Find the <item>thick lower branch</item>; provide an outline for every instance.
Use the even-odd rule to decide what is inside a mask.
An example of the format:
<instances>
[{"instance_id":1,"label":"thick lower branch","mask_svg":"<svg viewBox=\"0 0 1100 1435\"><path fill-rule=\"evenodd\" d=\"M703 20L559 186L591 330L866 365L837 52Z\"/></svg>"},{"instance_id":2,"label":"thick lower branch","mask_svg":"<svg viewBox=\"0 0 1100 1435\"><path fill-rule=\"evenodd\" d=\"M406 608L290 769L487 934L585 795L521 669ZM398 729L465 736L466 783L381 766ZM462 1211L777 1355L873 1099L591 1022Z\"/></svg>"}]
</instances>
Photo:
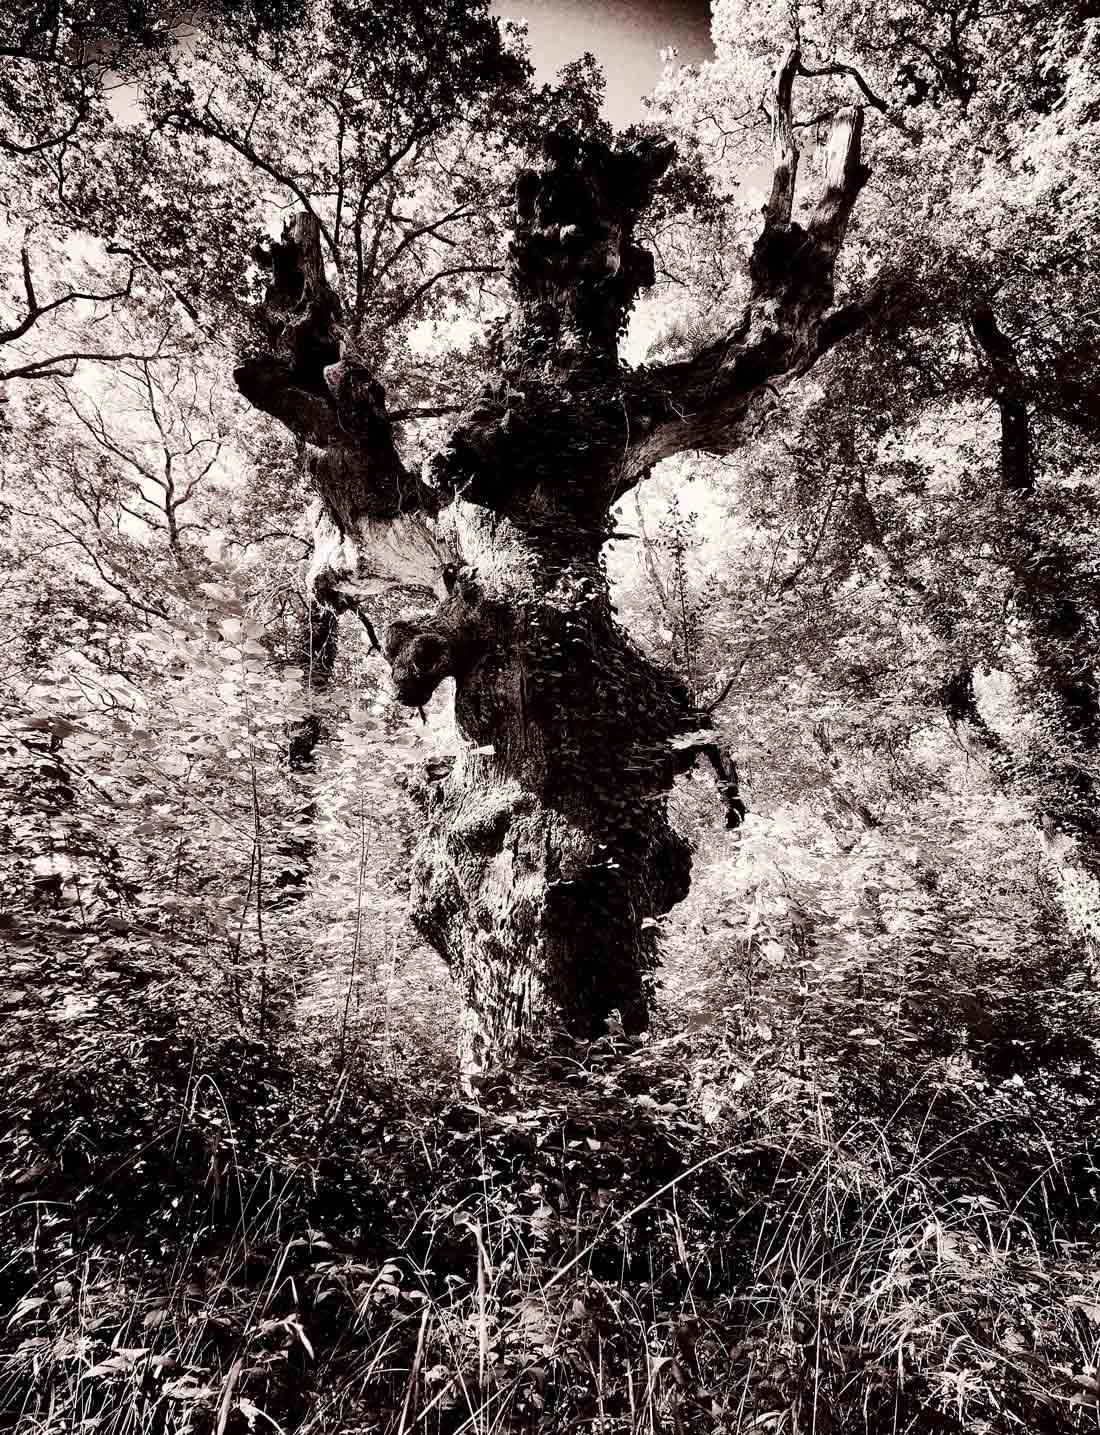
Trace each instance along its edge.
<instances>
[{"instance_id":1,"label":"thick lower branch","mask_svg":"<svg viewBox=\"0 0 1100 1435\"><path fill-rule=\"evenodd\" d=\"M254 407L274 418L298 437L313 444L324 445L339 438L338 419L329 400L294 383L290 368L279 359L261 357L247 360L233 370L233 378L243 397Z\"/></svg>"},{"instance_id":2,"label":"thick lower branch","mask_svg":"<svg viewBox=\"0 0 1100 1435\"><path fill-rule=\"evenodd\" d=\"M322 504L316 526L316 550L310 573L319 589L348 605L386 586L427 587L448 553L433 524L440 507L440 496L402 463L382 384L347 348L339 300L325 277L318 220L303 213L287 224L282 240L256 252L256 257L273 275L259 315L271 352L245 360L235 371L236 383L249 402L287 427L303 445L307 472Z\"/></svg>"}]
</instances>

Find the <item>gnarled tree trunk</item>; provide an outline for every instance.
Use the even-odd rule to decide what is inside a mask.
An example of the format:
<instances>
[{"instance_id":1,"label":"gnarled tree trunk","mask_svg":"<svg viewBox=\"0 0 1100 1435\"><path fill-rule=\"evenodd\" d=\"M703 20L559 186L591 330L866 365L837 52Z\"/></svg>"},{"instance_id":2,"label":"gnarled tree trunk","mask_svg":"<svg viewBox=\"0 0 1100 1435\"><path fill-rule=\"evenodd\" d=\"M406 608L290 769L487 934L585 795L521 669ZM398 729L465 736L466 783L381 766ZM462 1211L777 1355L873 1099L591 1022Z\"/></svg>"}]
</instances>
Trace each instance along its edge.
<instances>
[{"instance_id":1,"label":"gnarled tree trunk","mask_svg":"<svg viewBox=\"0 0 1100 1435\"><path fill-rule=\"evenodd\" d=\"M412 872L412 919L449 962L467 1007L463 1063L469 1073L514 1054L530 1028L594 1033L615 1008L629 1031L644 1028L656 955L656 920L689 891L690 848L669 826L665 795L700 750L717 762L731 824L741 820L735 782L682 683L650 662L615 622L601 550L611 530L610 508L661 459L684 449L729 452L761 396L799 375L883 301L882 285L844 309L833 308L833 266L853 204L867 173L859 161L861 110L844 110L835 121L823 197L807 228L791 220L797 157L788 107L799 54L792 50L777 78L776 181L750 265L752 296L731 334L685 363L630 371L616 357L619 337L639 288L653 282L653 260L633 239L634 225L673 156L672 146L647 139L618 149L559 128L546 135L541 157L517 176L508 275L516 306L496 337L497 370L420 479L403 468L381 388L360 361L323 272L317 221L301 215L267 257L274 274L265 309L273 351L240 366L235 376L245 396L304 438L323 509L314 570L325 590L357 605L382 583L437 590L434 608L393 622L383 642L400 700L421 706L445 677L454 677L456 719L465 744L448 778L434 785Z\"/></svg>"}]
</instances>

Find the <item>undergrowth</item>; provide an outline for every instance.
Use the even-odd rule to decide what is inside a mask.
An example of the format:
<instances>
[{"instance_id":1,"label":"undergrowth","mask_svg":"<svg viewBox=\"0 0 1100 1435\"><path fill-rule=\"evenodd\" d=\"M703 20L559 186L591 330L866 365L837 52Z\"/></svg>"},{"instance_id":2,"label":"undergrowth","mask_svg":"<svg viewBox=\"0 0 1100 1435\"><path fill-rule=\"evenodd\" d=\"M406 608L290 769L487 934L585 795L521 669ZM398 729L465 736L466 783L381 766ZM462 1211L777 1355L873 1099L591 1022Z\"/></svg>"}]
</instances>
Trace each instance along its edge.
<instances>
[{"instance_id":1,"label":"undergrowth","mask_svg":"<svg viewBox=\"0 0 1100 1435\"><path fill-rule=\"evenodd\" d=\"M1042 1130L1030 1088L1008 1078L976 1107L958 1058L933 1060L890 1110L868 1115L866 1094L793 1076L763 1038L747 1056L745 1035L724 1018L639 1041L612 1030L600 1042L544 1050L476 1102L456 1098L450 1073L342 1041L287 1026L263 1042L205 1030L153 1002L140 1031L65 1042L45 1064L8 1025L3 1117L0 1417L4 1428L47 1435L80 1430L115 1435L233 1435L237 1432L618 1432L1079 1431L1099 1429L1100 1266L1087 1132Z\"/></svg>"}]
</instances>

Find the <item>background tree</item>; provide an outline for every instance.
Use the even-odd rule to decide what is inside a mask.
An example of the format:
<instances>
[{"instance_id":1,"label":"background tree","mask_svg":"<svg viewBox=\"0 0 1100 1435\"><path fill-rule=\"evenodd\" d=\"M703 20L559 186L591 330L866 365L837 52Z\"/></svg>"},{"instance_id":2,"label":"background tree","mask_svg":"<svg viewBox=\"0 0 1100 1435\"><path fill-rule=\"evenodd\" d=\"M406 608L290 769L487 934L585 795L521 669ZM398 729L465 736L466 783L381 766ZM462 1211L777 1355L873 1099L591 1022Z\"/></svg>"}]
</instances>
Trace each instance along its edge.
<instances>
[{"instance_id":1,"label":"background tree","mask_svg":"<svg viewBox=\"0 0 1100 1435\"><path fill-rule=\"evenodd\" d=\"M1075 922L1092 902L1091 759L1096 659L1096 607L1091 557L1095 526L1091 487L1082 481L1079 455L1094 443L1099 354L1094 316L1096 271L1076 237L1094 223L1097 186L1096 120L1084 74L1095 54L1095 25L1073 7L1003 14L975 6L931 10L915 4L853 26L846 10L789 16L774 6L721 7L717 16L718 60L709 70L669 76L662 103L667 118L693 117L723 172L734 154L743 166L762 152L766 123L756 106L760 57L777 54L792 25L802 39L805 106L794 125L811 136L836 105L857 92L878 117L868 147L876 172L847 251L857 264L887 250L902 263L914 286L912 302L823 368L820 391L796 414L774 414L760 476L798 499L799 515L776 548L777 560L795 533L794 572L822 564L843 585L869 565L911 623L919 624L943 676L927 681L927 695L1044 823ZM1011 675L1017 717L1011 735L982 707L983 671ZM934 289L938 300L931 315L918 298Z\"/></svg>"}]
</instances>

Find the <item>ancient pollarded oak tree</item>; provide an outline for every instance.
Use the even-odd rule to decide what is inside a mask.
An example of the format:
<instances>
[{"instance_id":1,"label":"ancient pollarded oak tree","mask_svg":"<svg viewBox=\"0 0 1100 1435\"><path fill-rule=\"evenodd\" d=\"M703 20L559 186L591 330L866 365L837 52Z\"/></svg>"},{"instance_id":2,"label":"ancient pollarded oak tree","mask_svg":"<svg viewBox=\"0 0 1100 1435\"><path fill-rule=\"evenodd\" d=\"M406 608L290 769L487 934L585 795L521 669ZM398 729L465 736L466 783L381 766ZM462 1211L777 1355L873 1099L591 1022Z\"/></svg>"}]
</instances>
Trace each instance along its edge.
<instances>
[{"instance_id":1,"label":"ancient pollarded oak tree","mask_svg":"<svg viewBox=\"0 0 1100 1435\"><path fill-rule=\"evenodd\" d=\"M733 332L685 363L631 370L618 361L618 341L638 290L654 282L653 260L633 239L635 224L673 156L673 146L648 139L619 149L559 127L545 136L540 159L518 175L507 273L515 306L496 339L496 372L420 478L404 467L381 385L359 359L323 270L315 221L301 215L268 257L273 277L264 307L272 348L235 372L244 395L303 439L321 510L313 576L328 600L353 607L380 584L442 585L446 593L431 612L392 623L383 642L400 699L422 705L445 677L454 677L456 720L467 746L432 798L411 876L413 921L449 962L467 1007L463 1059L468 1072L514 1053L525 1029L561 1025L577 1033L599 1031L612 1008L636 1031L647 1022L647 985L656 960L654 921L689 891L690 848L670 827L665 798L675 778L707 744L707 722L679 681L650 662L615 623L601 550L612 529L610 509L662 459L684 450L730 451L762 396L799 375L871 313L876 295L834 308L833 265L866 171L860 160L861 109L844 109L834 121L822 196L808 226L791 221L798 154L790 121L791 87L800 59L793 49L777 74L774 184L750 263L751 295ZM731 822L739 816L735 785L726 786Z\"/></svg>"}]
</instances>

